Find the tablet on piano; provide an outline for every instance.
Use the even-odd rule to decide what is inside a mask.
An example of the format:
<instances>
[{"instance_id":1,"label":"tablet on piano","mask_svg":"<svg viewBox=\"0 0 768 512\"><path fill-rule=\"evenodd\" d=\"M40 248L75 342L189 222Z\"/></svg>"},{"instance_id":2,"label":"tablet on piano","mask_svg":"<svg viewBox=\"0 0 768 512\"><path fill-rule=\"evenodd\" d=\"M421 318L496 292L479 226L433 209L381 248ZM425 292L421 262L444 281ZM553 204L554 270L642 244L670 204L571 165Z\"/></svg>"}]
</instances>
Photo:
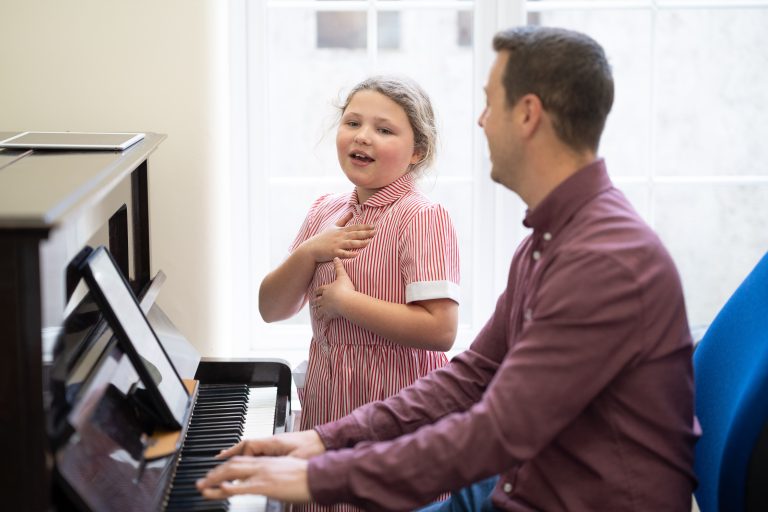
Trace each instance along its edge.
<instances>
[{"instance_id":1,"label":"tablet on piano","mask_svg":"<svg viewBox=\"0 0 768 512\"><path fill-rule=\"evenodd\" d=\"M103 150L122 151L145 138L145 133L106 133L84 132L48 132L28 131L13 136L0 142L0 148L27 149L74 150Z\"/></svg>"},{"instance_id":2,"label":"tablet on piano","mask_svg":"<svg viewBox=\"0 0 768 512\"><path fill-rule=\"evenodd\" d=\"M181 427L190 401L187 390L140 306L131 288L112 257L105 247L101 246L83 254L83 259L77 264L90 291L116 337L121 348L129 357L143 384L143 391L135 396L140 399L147 397L147 409L163 427L177 429Z\"/></svg>"}]
</instances>

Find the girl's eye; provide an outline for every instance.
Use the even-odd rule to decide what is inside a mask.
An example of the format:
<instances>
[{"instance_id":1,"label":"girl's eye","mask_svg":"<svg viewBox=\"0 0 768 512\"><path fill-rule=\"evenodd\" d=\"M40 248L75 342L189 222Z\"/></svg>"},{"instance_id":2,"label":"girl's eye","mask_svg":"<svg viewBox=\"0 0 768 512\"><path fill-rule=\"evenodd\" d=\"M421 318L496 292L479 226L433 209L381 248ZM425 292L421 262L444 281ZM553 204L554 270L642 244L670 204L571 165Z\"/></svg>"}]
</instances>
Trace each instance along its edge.
<instances>
[{"instance_id":1,"label":"girl's eye","mask_svg":"<svg viewBox=\"0 0 768 512\"><path fill-rule=\"evenodd\" d=\"M380 127L379 132L386 135L394 133L392 131L386 128L381 128Z\"/></svg>"},{"instance_id":2,"label":"girl's eye","mask_svg":"<svg viewBox=\"0 0 768 512\"><path fill-rule=\"evenodd\" d=\"M346 125L351 127L355 127L359 126L359 123L356 121L352 121L350 120L345 123Z\"/></svg>"}]
</instances>

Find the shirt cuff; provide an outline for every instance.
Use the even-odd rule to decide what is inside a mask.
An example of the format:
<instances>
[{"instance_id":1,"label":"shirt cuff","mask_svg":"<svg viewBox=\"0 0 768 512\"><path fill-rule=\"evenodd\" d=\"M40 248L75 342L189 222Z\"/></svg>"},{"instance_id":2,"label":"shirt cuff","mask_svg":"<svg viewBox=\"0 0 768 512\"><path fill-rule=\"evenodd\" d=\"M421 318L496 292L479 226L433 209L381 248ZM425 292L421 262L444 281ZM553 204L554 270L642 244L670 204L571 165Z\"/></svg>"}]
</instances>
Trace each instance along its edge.
<instances>
[{"instance_id":1,"label":"shirt cuff","mask_svg":"<svg viewBox=\"0 0 768 512\"><path fill-rule=\"evenodd\" d=\"M353 415L348 415L338 420L315 426L314 429L319 436L324 445L327 450L337 450L343 448L352 446L363 439L362 433Z\"/></svg>"},{"instance_id":2,"label":"shirt cuff","mask_svg":"<svg viewBox=\"0 0 768 512\"><path fill-rule=\"evenodd\" d=\"M307 480L312 501L322 505L328 505L340 502L345 502L350 500L348 476L351 472L354 459L350 450L344 450L340 452L335 451L316 456L310 459L307 468Z\"/></svg>"},{"instance_id":3,"label":"shirt cuff","mask_svg":"<svg viewBox=\"0 0 768 512\"><path fill-rule=\"evenodd\" d=\"M411 283L406 286L406 303L417 301L447 298L459 303L460 287L454 282L445 280L439 281L420 281Z\"/></svg>"}]
</instances>

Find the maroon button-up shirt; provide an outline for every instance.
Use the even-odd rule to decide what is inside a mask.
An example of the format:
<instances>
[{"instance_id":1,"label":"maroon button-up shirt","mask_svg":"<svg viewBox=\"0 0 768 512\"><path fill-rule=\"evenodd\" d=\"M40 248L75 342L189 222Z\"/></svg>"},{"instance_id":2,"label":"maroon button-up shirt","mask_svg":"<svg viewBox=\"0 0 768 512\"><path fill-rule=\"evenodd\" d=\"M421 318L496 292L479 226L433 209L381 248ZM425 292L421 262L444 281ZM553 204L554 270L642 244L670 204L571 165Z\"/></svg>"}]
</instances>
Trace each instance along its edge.
<instances>
[{"instance_id":1,"label":"maroon button-up shirt","mask_svg":"<svg viewBox=\"0 0 768 512\"><path fill-rule=\"evenodd\" d=\"M311 494L320 503L347 501L369 509L408 509L426 503L445 490L454 490L494 474L501 475L492 500L499 509L514 511L690 511L695 478L692 469L695 439L691 343L679 276L664 246L609 180L601 159L568 178L527 215L524 224L534 229L513 257L506 291L499 297L495 312L468 350L390 399L363 406L345 418L316 428L329 451L309 461L308 475Z\"/></svg>"}]
</instances>

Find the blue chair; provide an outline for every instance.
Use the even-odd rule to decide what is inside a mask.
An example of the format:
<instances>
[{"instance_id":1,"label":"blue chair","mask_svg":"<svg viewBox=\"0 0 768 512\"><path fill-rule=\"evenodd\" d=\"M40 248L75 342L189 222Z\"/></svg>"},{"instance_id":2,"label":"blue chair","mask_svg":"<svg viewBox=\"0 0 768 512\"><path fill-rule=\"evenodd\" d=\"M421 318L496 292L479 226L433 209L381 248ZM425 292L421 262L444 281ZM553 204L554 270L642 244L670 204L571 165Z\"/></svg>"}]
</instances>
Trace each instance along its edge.
<instances>
[{"instance_id":1,"label":"blue chair","mask_svg":"<svg viewBox=\"0 0 768 512\"><path fill-rule=\"evenodd\" d=\"M696 411L703 433L696 446L695 470L700 483L694 495L702 512L741 511L768 511L768 410L768 254L766 254L738 288L715 318L694 352L695 398Z\"/></svg>"}]
</instances>

